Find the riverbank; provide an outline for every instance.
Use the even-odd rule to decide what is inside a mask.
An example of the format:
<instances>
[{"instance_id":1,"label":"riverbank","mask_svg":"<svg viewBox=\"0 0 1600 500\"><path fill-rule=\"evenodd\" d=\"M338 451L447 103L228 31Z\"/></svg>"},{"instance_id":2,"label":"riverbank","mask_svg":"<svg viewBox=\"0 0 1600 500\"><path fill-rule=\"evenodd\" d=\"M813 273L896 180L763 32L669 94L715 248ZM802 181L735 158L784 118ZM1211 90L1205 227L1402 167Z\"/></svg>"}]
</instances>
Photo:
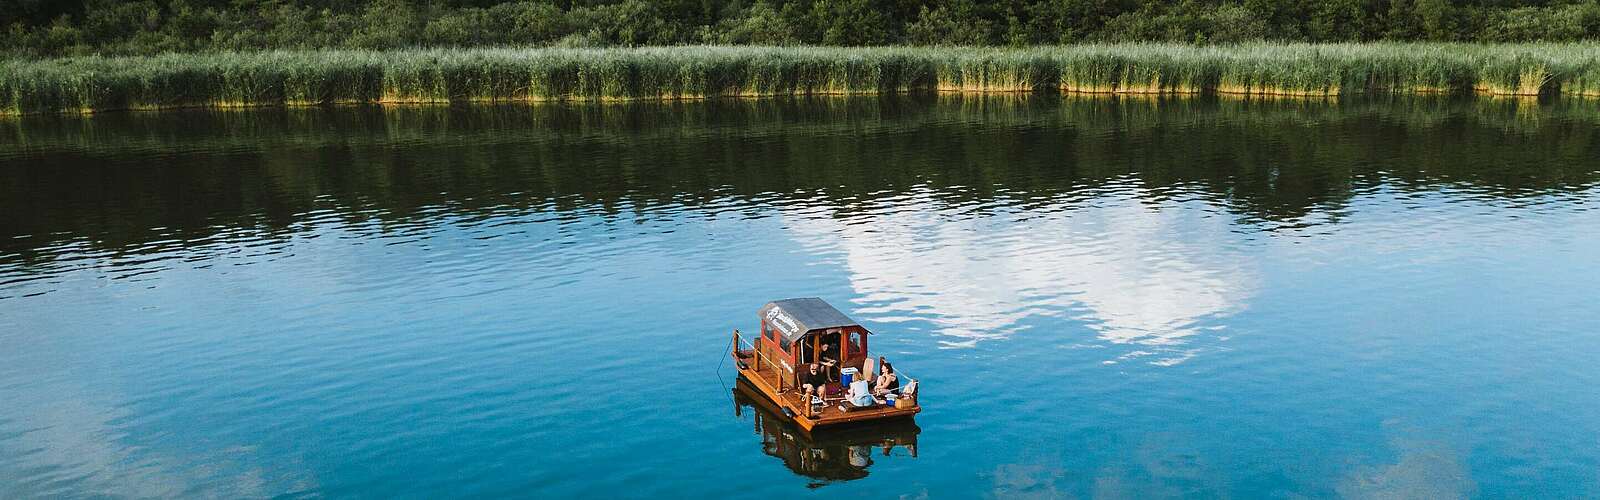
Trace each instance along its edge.
<instances>
[{"instance_id":1,"label":"riverbank","mask_svg":"<svg viewBox=\"0 0 1600 500\"><path fill-rule=\"evenodd\" d=\"M1364 93L1474 93L1490 95L1600 95L1600 44L1528 44L1504 45L1383 43L1375 44L1253 44L1221 46L1150 44L1083 45L1011 49L965 48L712 47L700 46L618 49L426 49L391 51L285 51L0 61L0 114L65 113L205 107L291 106L366 103L518 102L564 100L655 100L717 97L926 92L1020 92L1271 95L1325 97Z\"/></svg>"}]
</instances>

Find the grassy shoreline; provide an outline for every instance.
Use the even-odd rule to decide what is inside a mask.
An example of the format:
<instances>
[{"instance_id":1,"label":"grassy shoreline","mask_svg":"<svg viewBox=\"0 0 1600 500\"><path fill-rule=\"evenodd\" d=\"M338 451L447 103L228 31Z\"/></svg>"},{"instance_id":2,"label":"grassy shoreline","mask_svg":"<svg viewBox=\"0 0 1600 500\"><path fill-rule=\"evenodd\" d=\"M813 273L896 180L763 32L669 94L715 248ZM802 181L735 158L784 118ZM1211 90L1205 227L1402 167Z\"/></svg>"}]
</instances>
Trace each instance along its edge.
<instances>
[{"instance_id":1,"label":"grassy shoreline","mask_svg":"<svg viewBox=\"0 0 1600 500\"><path fill-rule=\"evenodd\" d=\"M356 103L529 102L571 100L653 100L804 95L928 92L1039 92L1129 94L1218 94L1325 97L1364 93L1423 93L1600 96L1600 43L1487 45L1412 43L1371 44L1253 44L1221 46L1154 44L1085 45L1010 49L879 47L870 48L689 46L624 49L428 49L385 51L334 50L162 55L147 57L95 57L0 61L0 114L71 113L199 107L298 106Z\"/></svg>"}]
</instances>

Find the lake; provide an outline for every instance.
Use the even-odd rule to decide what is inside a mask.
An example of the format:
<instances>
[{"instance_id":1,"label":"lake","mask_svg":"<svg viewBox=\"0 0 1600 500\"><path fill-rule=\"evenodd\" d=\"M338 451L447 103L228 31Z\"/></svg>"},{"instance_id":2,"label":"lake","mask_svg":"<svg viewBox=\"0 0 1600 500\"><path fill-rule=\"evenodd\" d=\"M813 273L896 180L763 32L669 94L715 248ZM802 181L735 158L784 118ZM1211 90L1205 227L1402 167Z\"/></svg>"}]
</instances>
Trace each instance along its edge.
<instances>
[{"instance_id":1,"label":"lake","mask_svg":"<svg viewBox=\"0 0 1600 500\"><path fill-rule=\"evenodd\" d=\"M187 111L0 119L0 497L418 497L1098 497L1595 497L1600 487L1600 110L1594 101L1357 97L1334 101L947 95L642 103ZM731 330L757 331L757 309L772 299L820 296L873 331L871 349L921 384L923 412L913 422L833 436L803 435L738 391L727 355Z\"/></svg>"}]
</instances>

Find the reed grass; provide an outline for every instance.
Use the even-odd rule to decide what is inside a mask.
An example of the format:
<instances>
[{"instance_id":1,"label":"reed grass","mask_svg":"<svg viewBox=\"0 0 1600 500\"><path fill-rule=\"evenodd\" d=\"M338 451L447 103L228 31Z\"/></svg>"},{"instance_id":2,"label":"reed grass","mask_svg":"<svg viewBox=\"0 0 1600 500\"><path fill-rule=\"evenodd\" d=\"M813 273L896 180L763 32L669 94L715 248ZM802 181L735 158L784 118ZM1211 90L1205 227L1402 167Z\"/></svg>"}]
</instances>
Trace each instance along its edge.
<instances>
[{"instance_id":1,"label":"reed grass","mask_svg":"<svg viewBox=\"0 0 1600 500\"><path fill-rule=\"evenodd\" d=\"M84 57L38 60L0 60L0 114L77 113L127 109L389 103L514 102L564 100L642 100L750 96L927 92L1051 92L1147 94L1226 94L1327 97L1358 93L1476 93L1496 95L1600 95L1600 43L1493 45L1410 43L1340 44L1255 44L1218 46L1162 44L1109 44L1006 49L950 47L737 47L701 46L589 49L424 49L389 51L336 50L174 54L145 57Z\"/></svg>"}]
</instances>

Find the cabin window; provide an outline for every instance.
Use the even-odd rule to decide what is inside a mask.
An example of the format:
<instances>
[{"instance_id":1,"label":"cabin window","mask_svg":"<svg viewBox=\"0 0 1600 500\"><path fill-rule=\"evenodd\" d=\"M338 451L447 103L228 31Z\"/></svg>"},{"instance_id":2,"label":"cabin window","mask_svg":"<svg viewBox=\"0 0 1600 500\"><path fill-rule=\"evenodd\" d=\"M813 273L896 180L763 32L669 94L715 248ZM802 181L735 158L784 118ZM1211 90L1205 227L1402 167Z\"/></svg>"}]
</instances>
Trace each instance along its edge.
<instances>
[{"instance_id":1,"label":"cabin window","mask_svg":"<svg viewBox=\"0 0 1600 500\"><path fill-rule=\"evenodd\" d=\"M859 331L849 333L849 338L848 357L858 357L865 354L864 345L864 337L863 333Z\"/></svg>"},{"instance_id":2,"label":"cabin window","mask_svg":"<svg viewBox=\"0 0 1600 500\"><path fill-rule=\"evenodd\" d=\"M781 337L780 343L782 350L786 353L790 353L790 357L793 357L791 352L791 347L792 343L790 341L787 337Z\"/></svg>"}]
</instances>

